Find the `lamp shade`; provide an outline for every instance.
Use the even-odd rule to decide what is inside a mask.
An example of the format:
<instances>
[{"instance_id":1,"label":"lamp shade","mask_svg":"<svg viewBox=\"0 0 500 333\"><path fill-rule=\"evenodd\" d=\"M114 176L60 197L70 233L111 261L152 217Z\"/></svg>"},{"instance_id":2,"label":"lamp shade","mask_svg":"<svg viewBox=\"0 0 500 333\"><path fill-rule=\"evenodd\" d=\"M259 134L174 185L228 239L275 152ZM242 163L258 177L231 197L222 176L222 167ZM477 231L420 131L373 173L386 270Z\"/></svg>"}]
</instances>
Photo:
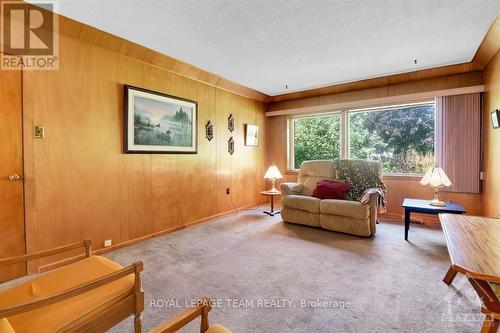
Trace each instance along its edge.
<instances>
[{"instance_id":1,"label":"lamp shade","mask_svg":"<svg viewBox=\"0 0 500 333\"><path fill-rule=\"evenodd\" d=\"M283 178L282 175L278 169L275 165L271 165L266 172L264 178L267 179L279 179Z\"/></svg>"},{"instance_id":2,"label":"lamp shade","mask_svg":"<svg viewBox=\"0 0 500 333\"><path fill-rule=\"evenodd\" d=\"M445 173L442 168L435 166L429 168L420 182L423 185L430 185L434 187L445 186L451 186L452 184L451 182Z\"/></svg>"}]
</instances>

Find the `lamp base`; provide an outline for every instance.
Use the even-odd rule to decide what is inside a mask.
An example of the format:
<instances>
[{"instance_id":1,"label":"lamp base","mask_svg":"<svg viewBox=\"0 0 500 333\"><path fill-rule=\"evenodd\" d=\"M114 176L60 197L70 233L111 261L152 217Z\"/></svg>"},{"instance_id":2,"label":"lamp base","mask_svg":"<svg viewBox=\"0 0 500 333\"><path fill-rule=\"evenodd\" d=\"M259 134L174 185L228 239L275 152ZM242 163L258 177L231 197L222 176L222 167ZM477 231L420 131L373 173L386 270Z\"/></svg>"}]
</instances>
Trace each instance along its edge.
<instances>
[{"instance_id":1,"label":"lamp base","mask_svg":"<svg viewBox=\"0 0 500 333\"><path fill-rule=\"evenodd\" d=\"M437 199L434 199L429 202L429 205L440 207L442 207L446 206L446 202L441 201Z\"/></svg>"},{"instance_id":2,"label":"lamp base","mask_svg":"<svg viewBox=\"0 0 500 333\"><path fill-rule=\"evenodd\" d=\"M272 187L269 191L268 189L268 192L278 193L282 192L280 191L279 190L275 188L275 180L276 179L272 178Z\"/></svg>"},{"instance_id":3,"label":"lamp base","mask_svg":"<svg viewBox=\"0 0 500 333\"><path fill-rule=\"evenodd\" d=\"M446 203L440 200L439 199L438 197L439 189L436 185L434 188L433 186L434 194L434 198L429 203L429 205L433 206L442 207L446 206Z\"/></svg>"}]
</instances>

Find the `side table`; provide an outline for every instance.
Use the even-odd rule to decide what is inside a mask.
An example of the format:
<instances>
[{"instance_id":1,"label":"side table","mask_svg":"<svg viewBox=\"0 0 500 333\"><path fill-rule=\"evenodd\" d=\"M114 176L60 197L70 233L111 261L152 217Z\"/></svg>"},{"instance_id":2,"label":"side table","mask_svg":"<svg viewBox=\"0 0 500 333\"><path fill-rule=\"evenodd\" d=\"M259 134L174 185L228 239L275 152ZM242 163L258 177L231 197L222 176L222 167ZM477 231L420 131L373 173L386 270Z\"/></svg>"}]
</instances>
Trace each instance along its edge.
<instances>
[{"instance_id":1,"label":"side table","mask_svg":"<svg viewBox=\"0 0 500 333\"><path fill-rule=\"evenodd\" d=\"M410 225L410 216L411 212L437 215L441 213L461 214L465 214L465 210L460 204L453 202L446 202L446 206L441 207L439 206L433 206L429 204L430 200L421 200L417 199L405 198L402 206L405 210L405 240L408 240L408 233Z\"/></svg>"},{"instance_id":2,"label":"side table","mask_svg":"<svg viewBox=\"0 0 500 333\"><path fill-rule=\"evenodd\" d=\"M276 191L267 190L259 192L261 195L268 196L271 198L271 210L269 211L264 211L264 213L269 215L272 216L273 216L280 213L280 211L274 211L274 197L277 196L281 195L281 193L280 191Z\"/></svg>"}]
</instances>

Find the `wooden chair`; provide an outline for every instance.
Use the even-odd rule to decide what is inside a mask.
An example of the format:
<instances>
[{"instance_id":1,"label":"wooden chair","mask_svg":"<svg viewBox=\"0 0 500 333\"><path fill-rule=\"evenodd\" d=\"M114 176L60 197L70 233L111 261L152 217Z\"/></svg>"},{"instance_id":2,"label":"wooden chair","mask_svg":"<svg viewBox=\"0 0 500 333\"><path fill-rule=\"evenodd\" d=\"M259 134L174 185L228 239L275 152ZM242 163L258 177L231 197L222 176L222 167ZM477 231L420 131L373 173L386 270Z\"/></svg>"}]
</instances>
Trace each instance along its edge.
<instances>
[{"instance_id":1,"label":"wooden chair","mask_svg":"<svg viewBox=\"0 0 500 333\"><path fill-rule=\"evenodd\" d=\"M468 277L470 282L483 302L483 306L481 308L481 312L485 314L485 318L482 326L481 333L496 333L498 330L500 322L500 304L498 292L497 293L492 289L492 285L486 281L470 277ZM497 288L500 290L500 287Z\"/></svg>"},{"instance_id":2,"label":"wooden chair","mask_svg":"<svg viewBox=\"0 0 500 333\"><path fill-rule=\"evenodd\" d=\"M28 332L34 329L38 333L55 331L62 332L103 332L114 326L129 316L134 314L134 327L136 333L141 333L141 314L144 308L144 295L142 289L140 272L144 269L142 262L136 262L125 268L107 258L91 255L92 240L86 240L53 249L6 259L0 259L0 267L18 263L25 262L84 247L85 253L69 264L39 276L22 284L0 292L0 331L16 333L16 325L19 330L27 330L24 325L32 325L36 323L40 326L28 328ZM87 276L92 276L90 280L85 280Z\"/></svg>"},{"instance_id":3,"label":"wooden chair","mask_svg":"<svg viewBox=\"0 0 500 333\"><path fill-rule=\"evenodd\" d=\"M200 329L200 333L230 333L232 332L220 325L215 324L209 327L208 314L211 310L211 302L209 298L204 298L199 300L196 307L189 309L182 313L177 315L169 320L161 324L149 332L152 333L172 333L177 331L198 317L201 317Z\"/></svg>"}]
</instances>

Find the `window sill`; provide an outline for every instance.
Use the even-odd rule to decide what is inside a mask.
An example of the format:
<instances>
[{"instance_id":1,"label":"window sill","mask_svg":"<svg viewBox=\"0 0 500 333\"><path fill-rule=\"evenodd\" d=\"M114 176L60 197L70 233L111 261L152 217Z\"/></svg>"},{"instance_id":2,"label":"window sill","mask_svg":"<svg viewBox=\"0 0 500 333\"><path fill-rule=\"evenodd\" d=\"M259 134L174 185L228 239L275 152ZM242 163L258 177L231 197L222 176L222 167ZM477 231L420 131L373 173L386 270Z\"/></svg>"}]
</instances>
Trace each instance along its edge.
<instances>
[{"instance_id":1,"label":"window sill","mask_svg":"<svg viewBox=\"0 0 500 333\"><path fill-rule=\"evenodd\" d=\"M400 173L402 174L392 173L383 173L383 179L394 180L402 180L400 181L409 180L414 180L412 181L420 180L423 176L423 174L406 174Z\"/></svg>"},{"instance_id":2,"label":"window sill","mask_svg":"<svg viewBox=\"0 0 500 333\"><path fill-rule=\"evenodd\" d=\"M395 173L383 173L383 177L384 179L393 180L420 180L423 176L423 174L409 174L399 173L401 174ZM300 170L294 169L290 170L286 170L285 173L287 175L298 175L299 171Z\"/></svg>"}]
</instances>

